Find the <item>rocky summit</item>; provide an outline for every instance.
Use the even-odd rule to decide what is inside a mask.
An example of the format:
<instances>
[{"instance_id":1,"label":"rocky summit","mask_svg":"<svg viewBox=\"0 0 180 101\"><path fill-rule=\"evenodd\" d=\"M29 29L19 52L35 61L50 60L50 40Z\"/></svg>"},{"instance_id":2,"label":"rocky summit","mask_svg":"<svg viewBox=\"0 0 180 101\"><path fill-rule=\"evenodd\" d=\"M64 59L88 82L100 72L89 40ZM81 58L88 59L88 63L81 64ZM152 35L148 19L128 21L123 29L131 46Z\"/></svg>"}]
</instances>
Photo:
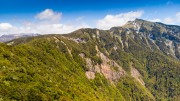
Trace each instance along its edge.
<instances>
[{"instance_id":1,"label":"rocky summit","mask_svg":"<svg viewBox=\"0 0 180 101\"><path fill-rule=\"evenodd\" d=\"M157 101L178 101L180 98L180 40L180 26L168 25L156 22L151 22L139 19L133 21L129 21L127 24L118 27L114 27L109 30L90 29L88 28L80 29L68 34L41 35L34 37L28 37L15 39L5 43L0 43L0 100L6 101L11 100L50 101L54 100L71 101Z\"/></svg>"}]
</instances>

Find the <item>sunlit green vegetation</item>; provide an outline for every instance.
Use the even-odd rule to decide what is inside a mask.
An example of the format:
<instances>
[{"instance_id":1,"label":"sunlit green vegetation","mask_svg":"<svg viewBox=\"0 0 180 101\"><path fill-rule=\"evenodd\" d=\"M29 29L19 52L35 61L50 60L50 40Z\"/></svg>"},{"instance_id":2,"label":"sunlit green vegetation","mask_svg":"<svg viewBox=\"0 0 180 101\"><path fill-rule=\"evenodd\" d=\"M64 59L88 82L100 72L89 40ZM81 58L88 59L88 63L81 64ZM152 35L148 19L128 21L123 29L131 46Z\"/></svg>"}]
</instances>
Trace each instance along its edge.
<instances>
[{"instance_id":1,"label":"sunlit green vegetation","mask_svg":"<svg viewBox=\"0 0 180 101\"><path fill-rule=\"evenodd\" d=\"M73 100L74 101L121 101L139 101L162 100L171 100L178 101L180 94L180 80L179 76L180 70L180 65L179 61L171 58L164 55L158 51L151 51L143 47L132 40L129 40L129 48L126 47L125 52L120 46L117 38L113 38L111 34L104 34L100 33L99 39L91 37L97 33L93 30L89 32L84 34L80 34L64 35L70 37L81 37L88 43L77 43L71 40L63 38L59 35L54 35L40 36L35 38L19 39L15 41L14 45L10 46L2 43L0 45L0 100L8 101L9 100L17 100L46 101L58 100L69 101ZM86 70L86 66L85 62L79 55L80 53L84 53L85 57L89 57L93 60L95 64L101 64L102 60L96 56L97 52L94 45L97 45L100 51L104 53L108 57L114 60L121 65L128 75L124 76L117 82L113 84L105 78L102 74L96 73L95 79L91 80L87 79L85 75ZM130 71L130 63L133 63L133 66L138 69L142 76L145 83L145 87L132 78L129 73ZM114 51L113 48L116 44L118 50ZM68 49L72 50L70 55ZM106 51L111 54L107 55ZM114 67L115 71L117 69Z\"/></svg>"}]
</instances>

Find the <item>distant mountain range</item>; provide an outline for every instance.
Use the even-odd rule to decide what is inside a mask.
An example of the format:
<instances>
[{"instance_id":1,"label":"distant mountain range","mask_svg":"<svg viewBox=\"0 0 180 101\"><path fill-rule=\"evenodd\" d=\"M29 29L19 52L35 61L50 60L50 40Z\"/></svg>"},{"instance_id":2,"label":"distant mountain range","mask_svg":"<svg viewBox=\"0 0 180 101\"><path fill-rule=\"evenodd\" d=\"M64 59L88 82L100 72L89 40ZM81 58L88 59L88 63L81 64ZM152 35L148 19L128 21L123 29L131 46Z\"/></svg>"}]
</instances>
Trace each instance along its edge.
<instances>
[{"instance_id":1,"label":"distant mountain range","mask_svg":"<svg viewBox=\"0 0 180 101\"><path fill-rule=\"evenodd\" d=\"M88 28L80 29L68 34L53 34L22 38L15 39L4 43L0 43L0 100L9 101L13 100L32 101L109 101L179 101L180 97L180 27L173 25L166 25L161 23L145 21L141 19L137 19L129 22L123 26L115 27L108 30L92 29Z\"/></svg>"},{"instance_id":2,"label":"distant mountain range","mask_svg":"<svg viewBox=\"0 0 180 101\"><path fill-rule=\"evenodd\" d=\"M28 37L39 36L41 34L28 33L22 33L20 34L9 34L0 36L0 42L5 42L15 39L19 38Z\"/></svg>"}]
</instances>

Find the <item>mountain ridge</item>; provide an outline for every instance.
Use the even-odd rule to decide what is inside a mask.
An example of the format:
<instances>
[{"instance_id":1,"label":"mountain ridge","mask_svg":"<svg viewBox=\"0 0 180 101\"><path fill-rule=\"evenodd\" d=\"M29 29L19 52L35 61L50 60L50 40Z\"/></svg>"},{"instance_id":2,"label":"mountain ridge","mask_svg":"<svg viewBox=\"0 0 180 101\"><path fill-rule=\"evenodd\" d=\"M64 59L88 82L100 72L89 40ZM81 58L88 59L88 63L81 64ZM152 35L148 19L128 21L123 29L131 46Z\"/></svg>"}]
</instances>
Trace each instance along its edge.
<instances>
[{"instance_id":1,"label":"mountain ridge","mask_svg":"<svg viewBox=\"0 0 180 101\"><path fill-rule=\"evenodd\" d=\"M131 32L132 37L139 34L138 38L139 37L144 37L147 44L149 44L147 40L151 41L152 45L154 42L156 47L157 45L157 48L166 54L170 54L171 56L175 58L180 59L180 26L174 25L167 25L157 22L153 22L147 21L140 19L135 19L134 21L130 21L125 24L125 25L118 27L113 27L109 29L111 30L102 30L95 28L94 29L86 28L80 29L73 32L71 33L76 33L78 31L83 34L83 30L85 32L87 30L95 30L94 33L96 33L96 31L106 31L112 33L114 32L112 31L119 33L120 31L124 31L129 34ZM136 23L137 21L137 25ZM137 33L134 33L135 32Z\"/></svg>"},{"instance_id":2,"label":"mountain ridge","mask_svg":"<svg viewBox=\"0 0 180 101\"><path fill-rule=\"evenodd\" d=\"M106 100L111 101L117 100L118 101L128 101L132 100L143 101L167 100L178 101L179 97L180 85L179 75L180 63L177 56L178 50L175 57L173 54L167 54L168 49L164 50L164 46L167 47L164 43L169 37L164 37L161 30L158 30L162 27L143 25L139 28L139 32L134 25L127 27L129 28L117 27L112 28L109 30L89 29L80 29L69 34L57 35L59 34L49 35L43 35L35 37L23 38L17 39L4 43L0 43L0 98L4 100L63 100L68 101L75 100L79 101L81 100L102 101ZM170 41L174 44L179 44L178 41ZM149 30L149 27L154 29ZM164 33L168 35L171 33Z\"/></svg>"}]
</instances>

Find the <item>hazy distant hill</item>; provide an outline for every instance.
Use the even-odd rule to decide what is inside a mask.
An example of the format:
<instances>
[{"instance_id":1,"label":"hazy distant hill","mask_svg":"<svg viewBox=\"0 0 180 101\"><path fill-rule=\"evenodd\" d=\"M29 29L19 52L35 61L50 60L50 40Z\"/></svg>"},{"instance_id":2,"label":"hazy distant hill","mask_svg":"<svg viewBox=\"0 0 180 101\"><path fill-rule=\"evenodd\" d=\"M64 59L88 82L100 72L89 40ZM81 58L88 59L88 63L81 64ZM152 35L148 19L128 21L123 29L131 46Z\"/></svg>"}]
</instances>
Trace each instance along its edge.
<instances>
[{"instance_id":1,"label":"hazy distant hill","mask_svg":"<svg viewBox=\"0 0 180 101\"><path fill-rule=\"evenodd\" d=\"M134 20L121 27L114 27L109 30L89 29L80 29L71 33L62 35L45 35L34 37L16 39L9 42L0 44L0 100L20 100L43 101L59 100L68 101L144 101L169 101L178 101L180 98L180 59L180 27L176 26L168 25L146 21L139 19Z\"/></svg>"},{"instance_id":2,"label":"hazy distant hill","mask_svg":"<svg viewBox=\"0 0 180 101\"><path fill-rule=\"evenodd\" d=\"M5 42L15 39L19 38L28 37L39 36L41 34L28 33L25 34L23 33L19 34L12 34L4 35L0 36L0 42Z\"/></svg>"}]
</instances>

